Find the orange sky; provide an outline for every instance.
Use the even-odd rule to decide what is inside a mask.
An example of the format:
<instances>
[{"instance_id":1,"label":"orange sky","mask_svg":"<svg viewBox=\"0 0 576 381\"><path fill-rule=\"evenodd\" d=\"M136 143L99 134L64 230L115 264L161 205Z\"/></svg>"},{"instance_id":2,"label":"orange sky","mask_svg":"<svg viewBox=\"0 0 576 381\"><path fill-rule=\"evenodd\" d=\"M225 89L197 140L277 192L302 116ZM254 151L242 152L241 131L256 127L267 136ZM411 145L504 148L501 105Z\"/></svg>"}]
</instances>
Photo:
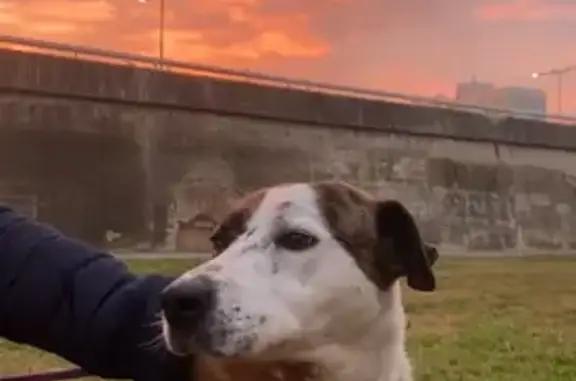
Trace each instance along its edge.
<instances>
[{"instance_id":1,"label":"orange sky","mask_svg":"<svg viewBox=\"0 0 576 381\"><path fill-rule=\"evenodd\" d=\"M556 112L555 80L551 76L535 80L530 78L531 72L576 64L576 0L166 0L166 57L258 71L275 74L398 92L427 95L443 94L453 97L455 82L468 79L472 76L501 85L515 84L537 86L549 92L550 111ZM159 0L150 0L145 4L132 0L0 0L0 35L5 33L154 55L158 52ZM564 109L576 116L576 70L565 79Z\"/></svg>"}]
</instances>

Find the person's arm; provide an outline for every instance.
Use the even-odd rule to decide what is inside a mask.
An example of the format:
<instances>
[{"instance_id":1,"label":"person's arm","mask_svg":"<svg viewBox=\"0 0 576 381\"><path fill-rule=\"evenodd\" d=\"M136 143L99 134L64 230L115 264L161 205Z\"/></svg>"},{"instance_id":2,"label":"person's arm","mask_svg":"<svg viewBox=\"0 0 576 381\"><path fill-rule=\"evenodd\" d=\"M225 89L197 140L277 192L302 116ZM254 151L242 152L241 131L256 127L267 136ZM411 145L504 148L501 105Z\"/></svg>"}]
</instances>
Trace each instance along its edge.
<instances>
[{"instance_id":1,"label":"person's arm","mask_svg":"<svg viewBox=\"0 0 576 381\"><path fill-rule=\"evenodd\" d=\"M128 378L140 381L187 380L188 376L184 361L169 355L162 345L154 345L153 341L159 338L160 332L157 324L159 308L158 294L171 280L158 276L147 276L139 277L130 272L122 262L105 252L64 236L54 229L21 216L7 208L0 206L0 336L12 341L28 344L55 353L82 367L92 374L107 378Z\"/></svg>"}]
</instances>

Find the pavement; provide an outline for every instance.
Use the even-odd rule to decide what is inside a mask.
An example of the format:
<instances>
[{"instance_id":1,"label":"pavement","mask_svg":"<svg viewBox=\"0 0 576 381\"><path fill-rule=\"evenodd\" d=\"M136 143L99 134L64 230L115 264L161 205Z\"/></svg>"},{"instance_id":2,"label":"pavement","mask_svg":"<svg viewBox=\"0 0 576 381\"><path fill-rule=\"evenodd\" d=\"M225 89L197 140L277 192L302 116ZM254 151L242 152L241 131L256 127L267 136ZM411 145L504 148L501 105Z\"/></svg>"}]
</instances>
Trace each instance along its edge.
<instances>
[{"instance_id":1,"label":"pavement","mask_svg":"<svg viewBox=\"0 0 576 381\"><path fill-rule=\"evenodd\" d=\"M441 257L479 258L500 257L519 257L542 256L576 256L576 250L555 250L551 251L533 250L524 250L520 251L516 250L488 251L471 251L467 252L460 249L454 250L448 248L438 247ZM211 257L212 253L190 252L138 252L121 251L114 253L117 257L124 259L155 260L170 259L205 260Z\"/></svg>"},{"instance_id":2,"label":"pavement","mask_svg":"<svg viewBox=\"0 0 576 381\"><path fill-rule=\"evenodd\" d=\"M115 252L114 255L122 259L154 260L169 259L179 259L200 260L204 260L210 258L211 254L210 253L188 252Z\"/></svg>"}]
</instances>

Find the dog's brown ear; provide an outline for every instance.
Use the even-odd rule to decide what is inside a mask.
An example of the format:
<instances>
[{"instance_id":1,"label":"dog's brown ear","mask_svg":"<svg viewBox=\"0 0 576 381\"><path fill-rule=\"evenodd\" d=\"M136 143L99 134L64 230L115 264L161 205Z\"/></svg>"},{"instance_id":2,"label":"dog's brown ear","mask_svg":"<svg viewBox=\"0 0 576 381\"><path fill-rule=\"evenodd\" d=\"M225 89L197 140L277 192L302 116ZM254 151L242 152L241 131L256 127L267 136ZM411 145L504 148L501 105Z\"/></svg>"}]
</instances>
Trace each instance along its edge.
<instances>
[{"instance_id":1,"label":"dog's brown ear","mask_svg":"<svg viewBox=\"0 0 576 381\"><path fill-rule=\"evenodd\" d=\"M246 219L245 210L239 209L229 214L214 230L210 238L214 251L214 255L217 255L224 251L229 246L230 246L235 239L244 232Z\"/></svg>"},{"instance_id":2,"label":"dog's brown ear","mask_svg":"<svg viewBox=\"0 0 576 381\"><path fill-rule=\"evenodd\" d=\"M433 291L436 287L436 281L432 270L432 266L438 258L438 253L436 249L423 243L419 230L413 217L407 209L398 201L391 200L378 202L376 206L376 225L378 240L375 256L376 265L393 277L406 276L408 285L414 289L422 291Z\"/></svg>"}]
</instances>

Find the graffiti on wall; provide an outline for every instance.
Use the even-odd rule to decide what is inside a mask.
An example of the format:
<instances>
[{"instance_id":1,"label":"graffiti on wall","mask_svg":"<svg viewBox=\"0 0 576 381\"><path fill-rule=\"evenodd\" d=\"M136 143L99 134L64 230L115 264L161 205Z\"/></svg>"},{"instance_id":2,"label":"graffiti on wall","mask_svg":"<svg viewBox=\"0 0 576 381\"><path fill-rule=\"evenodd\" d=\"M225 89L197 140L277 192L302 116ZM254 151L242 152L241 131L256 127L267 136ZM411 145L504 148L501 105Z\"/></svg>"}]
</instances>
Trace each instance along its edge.
<instances>
[{"instance_id":1,"label":"graffiti on wall","mask_svg":"<svg viewBox=\"0 0 576 381\"><path fill-rule=\"evenodd\" d=\"M337 156L346 160L315 163L310 177L315 180L324 179L347 181L360 186L380 198L394 198L404 203L417 219L427 241L459 246L467 250L487 251L492 250L576 248L576 217L570 212L576 209L576 181L561 171L531 166L495 165L458 162L448 159L425 159L420 151L410 153L391 150L382 150L365 153L337 151Z\"/></svg>"},{"instance_id":2,"label":"graffiti on wall","mask_svg":"<svg viewBox=\"0 0 576 381\"><path fill-rule=\"evenodd\" d=\"M508 166L504 168L470 163L456 163L452 168L442 169L452 176L451 187L437 187L433 197L439 201L441 206L435 219L442 228L442 242L463 247L468 250L552 249L552 250L576 248L573 237L576 237L576 221L571 212L576 206L576 188L573 179L560 171L526 166ZM477 177L471 179L471 174Z\"/></svg>"},{"instance_id":3,"label":"graffiti on wall","mask_svg":"<svg viewBox=\"0 0 576 381\"><path fill-rule=\"evenodd\" d=\"M571 211L576 209L576 183L560 171L524 166L508 166L458 162L448 159L426 158L422 151L377 150L362 151L343 149L333 149L333 155L302 156L291 159L290 173L270 170L281 165L272 165L266 160L249 160L240 167L235 161L216 159L219 163L199 170L196 166L189 168L176 184L172 185L173 206L172 223L176 231L184 229L176 222L188 222L192 217L203 216L213 221L218 221L216 209L224 207L241 192L238 183L246 190L283 181L275 176L300 181L341 180L357 185L382 199L398 199L414 214L427 241L459 247L471 251L489 251L523 249L547 249L576 248L576 219ZM206 232L193 226L195 241L206 241ZM183 240L173 239L173 247L188 246ZM203 248L203 243L193 246ZM220 173L226 174L223 179Z\"/></svg>"},{"instance_id":4,"label":"graffiti on wall","mask_svg":"<svg viewBox=\"0 0 576 381\"><path fill-rule=\"evenodd\" d=\"M471 191L456 189L451 189L446 191L441 200L443 214L441 222L444 228L444 242L464 246L469 250L498 250L511 249L516 246L517 229L514 216L513 198L508 194L500 194L492 192Z\"/></svg>"}]
</instances>

